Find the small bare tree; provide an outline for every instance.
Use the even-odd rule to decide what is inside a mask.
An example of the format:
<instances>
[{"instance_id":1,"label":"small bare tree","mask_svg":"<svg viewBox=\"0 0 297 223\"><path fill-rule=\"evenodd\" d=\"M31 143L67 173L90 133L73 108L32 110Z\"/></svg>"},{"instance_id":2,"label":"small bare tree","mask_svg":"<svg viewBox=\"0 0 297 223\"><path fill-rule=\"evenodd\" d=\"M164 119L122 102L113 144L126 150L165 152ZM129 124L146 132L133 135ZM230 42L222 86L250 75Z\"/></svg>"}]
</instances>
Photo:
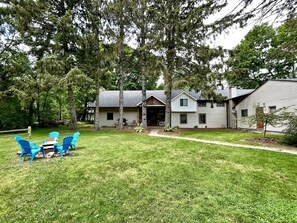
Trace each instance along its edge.
<instances>
[{"instance_id":1,"label":"small bare tree","mask_svg":"<svg viewBox=\"0 0 297 223\"><path fill-rule=\"evenodd\" d=\"M273 111L265 112L257 112L259 106L257 106L256 109L256 114L254 115L249 116L245 121L248 123L249 127L253 126L257 123L263 123L263 130L264 138L266 138L267 128L268 125L270 125L274 127L283 126L286 124L292 115L292 113L288 111L288 108L290 107L282 107Z\"/></svg>"}]
</instances>

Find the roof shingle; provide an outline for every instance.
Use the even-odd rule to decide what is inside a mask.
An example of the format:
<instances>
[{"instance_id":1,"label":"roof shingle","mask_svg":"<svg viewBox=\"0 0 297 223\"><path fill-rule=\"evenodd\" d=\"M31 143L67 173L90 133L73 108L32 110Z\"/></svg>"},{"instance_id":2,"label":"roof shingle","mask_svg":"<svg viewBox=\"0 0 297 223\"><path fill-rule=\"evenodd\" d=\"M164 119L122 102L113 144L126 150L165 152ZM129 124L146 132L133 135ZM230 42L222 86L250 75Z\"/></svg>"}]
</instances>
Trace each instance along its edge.
<instances>
[{"instance_id":1,"label":"roof shingle","mask_svg":"<svg viewBox=\"0 0 297 223\"><path fill-rule=\"evenodd\" d=\"M99 106L102 107L119 107L119 92L120 91L117 90L113 91L104 91L100 93L99 100ZM136 107L142 100L142 91L138 90L127 90L129 91L124 91L124 107ZM183 92L186 92L194 98L198 100L206 100L206 99L202 97L201 92L190 91L178 90L173 90L172 93L172 98L176 97L178 95ZM163 90L147 90L146 94L148 98L152 96L156 97L156 98L162 100L160 101L166 102L166 96ZM248 94L249 94L255 89L237 89L237 97ZM220 94L230 100L229 95L229 89L225 89L223 90L216 90L215 93ZM95 102L87 104L90 107L95 107Z\"/></svg>"}]
</instances>

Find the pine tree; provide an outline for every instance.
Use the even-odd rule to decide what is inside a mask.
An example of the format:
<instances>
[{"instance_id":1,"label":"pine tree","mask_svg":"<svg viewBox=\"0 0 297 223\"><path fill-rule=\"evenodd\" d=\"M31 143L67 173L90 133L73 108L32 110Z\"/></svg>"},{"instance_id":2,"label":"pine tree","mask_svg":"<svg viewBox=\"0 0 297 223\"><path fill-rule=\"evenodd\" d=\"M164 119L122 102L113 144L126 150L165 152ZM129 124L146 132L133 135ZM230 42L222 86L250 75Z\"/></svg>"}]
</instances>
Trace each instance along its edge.
<instances>
[{"instance_id":1,"label":"pine tree","mask_svg":"<svg viewBox=\"0 0 297 223\"><path fill-rule=\"evenodd\" d=\"M100 112L99 105L99 100L101 85L103 84L101 80L102 73L106 72L105 67L107 61L110 57L107 52L109 49L104 43L103 45L103 40L106 36L104 25L104 23L106 20L106 1L102 0L95 0L86 2L86 6L85 11L89 24L82 32L83 35L80 46L81 53L80 58L81 66L84 67L94 81L96 90L95 120L95 129L98 130L100 129L100 121L99 116Z\"/></svg>"},{"instance_id":2,"label":"pine tree","mask_svg":"<svg viewBox=\"0 0 297 223\"><path fill-rule=\"evenodd\" d=\"M151 13L154 20L153 28L154 32L155 51L159 54L161 59L159 62L162 68L165 84L166 103L165 126L171 126L171 97L174 78L188 78L200 80L198 87L203 88L209 87L207 84L210 78L204 76L208 75L210 61L215 58L211 53L209 47L205 47L207 38L212 34L217 31L218 27L224 27L228 25L225 19L212 22L205 21L226 6L226 2L214 1L209 0L207 1L182 0L183 1L173 0L165 1L157 0L153 0L151 8Z\"/></svg>"},{"instance_id":3,"label":"pine tree","mask_svg":"<svg viewBox=\"0 0 297 223\"><path fill-rule=\"evenodd\" d=\"M14 18L13 25L20 34L24 42L30 49L30 54L35 57L37 61L50 54L57 56L53 57L62 64L62 72L58 74L62 79L66 78L69 105L72 129L77 129L77 123L75 102L73 91L75 80L71 79L74 73L78 74L76 64L77 44L80 34L81 29L85 26L84 11L84 1L79 1L73 0L69 1L63 0L56 1L52 0L47 0L43 1L40 0L36 1L12 1L8 3L12 14L14 14Z\"/></svg>"},{"instance_id":4,"label":"pine tree","mask_svg":"<svg viewBox=\"0 0 297 223\"><path fill-rule=\"evenodd\" d=\"M150 54L149 51L149 47L148 42L149 40L148 35L149 29L148 27L151 22L151 20L149 17L148 13L148 9L149 1L147 0L139 0L137 3L136 10L133 11L132 21L135 26L136 31L135 32L137 37L138 43L139 46L137 50L139 51L139 61L141 69L141 77L142 99L142 116L141 118L142 122L142 127L147 130L147 107L146 103L147 77L146 77L149 72L148 67L149 60L148 55Z\"/></svg>"},{"instance_id":5,"label":"pine tree","mask_svg":"<svg viewBox=\"0 0 297 223\"><path fill-rule=\"evenodd\" d=\"M119 94L119 128L121 129L123 128L123 124L124 116L123 118L124 108L124 89L125 67L125 40L129 35L129 29L131 21L130 14L131 6L131 2L126 0L127 1L121 0L114 0L110 2L108 7L109 27L110 31L110 36L115 42L116 56L118 76Z\"/></svg>"}]
</instances>

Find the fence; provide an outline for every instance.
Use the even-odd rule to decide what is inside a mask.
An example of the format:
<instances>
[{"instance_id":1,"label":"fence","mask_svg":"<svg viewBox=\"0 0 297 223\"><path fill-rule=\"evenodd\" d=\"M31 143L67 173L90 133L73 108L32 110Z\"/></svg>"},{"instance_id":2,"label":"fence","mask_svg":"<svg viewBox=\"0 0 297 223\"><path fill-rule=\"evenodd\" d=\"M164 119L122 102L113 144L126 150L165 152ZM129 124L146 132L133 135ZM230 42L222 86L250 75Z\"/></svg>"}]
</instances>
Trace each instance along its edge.
<instances>
[{"instance_id":1,"label":"fence","mask_svg":"<svg viewBox=\"0 0 297 223\"><path fill-rule=\"evenodd\" d=\"M29 140L31 136L31 130L32 130L31 126L27 126L29 127L25 129L20 129L8 130L0 131L0 134L8 133L21 132L27 132L28 134Z\"/></svg>"}]
</instances>

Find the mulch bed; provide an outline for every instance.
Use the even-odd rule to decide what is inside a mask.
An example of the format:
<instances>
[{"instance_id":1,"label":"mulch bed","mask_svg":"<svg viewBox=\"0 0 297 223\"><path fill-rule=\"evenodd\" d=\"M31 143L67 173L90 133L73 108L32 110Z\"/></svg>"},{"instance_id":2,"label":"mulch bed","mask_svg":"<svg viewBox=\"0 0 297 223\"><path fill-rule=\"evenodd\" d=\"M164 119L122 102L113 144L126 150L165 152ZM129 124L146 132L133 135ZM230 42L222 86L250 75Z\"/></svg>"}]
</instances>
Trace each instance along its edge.
<instances>
[{"instance_id":1,"label":"mulch bed","mask_svg":"<svg viewBox=\"0 0 297 223\"><path fill-rule=\"evenodd\" d=\"M253 142L255 142L265 144L273 144L271 145L283 144L278 140L280 139L274 138L266 138L259 137L255 138L250 138L246 139L246 141Z\"/></svg>"},{"instance_id":2,"label":"mulch bed","mask_svg":"<svg viewBox=\"0 0 297 223\"><path fill-rule=\"evenodd\" d=\"M167 132L162 129L159 130L159 134L165 134L163 135L170 134L168 135L180 132L202 132L212 130L220 130L224 131L229 130L231 132L235 131L231 129L214 128L176 128L178 129L173 129L173 131Z\"/></svg>"},{"instance_id":3,"label":"mulch bed","mask_svg":"<svg viewBox=\"0 0 297 223\"><path fill-rule=\"evenodd\" d=\"M116 132L126 132L130 133L145 134L149 134L150 132L150 130L146 130L140 133L136 132L135 131L133 127L129 128L125 128L123 129L115 128L111 131Z\"/></svg>"}]
</instances>

